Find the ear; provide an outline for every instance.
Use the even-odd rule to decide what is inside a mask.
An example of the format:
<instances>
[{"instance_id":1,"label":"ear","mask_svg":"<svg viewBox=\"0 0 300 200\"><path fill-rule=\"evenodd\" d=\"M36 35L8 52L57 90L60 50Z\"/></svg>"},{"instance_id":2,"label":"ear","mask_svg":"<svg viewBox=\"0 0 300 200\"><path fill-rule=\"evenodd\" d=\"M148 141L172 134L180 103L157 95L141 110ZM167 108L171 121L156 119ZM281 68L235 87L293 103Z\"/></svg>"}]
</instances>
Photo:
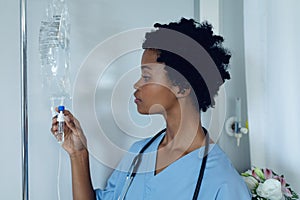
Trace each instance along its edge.
<instances>
[{"instance_id":1,"label":"ear","mask_svg":"<svg viewBox=\"0 0 300 200\"><path fill-rule=\"evenodd\" d=\"M191 88L181 88L178 86L172 86L172 90L176 97L179 98L183 98L189 96L191 92Z\"/></svg>"}]
</instances>

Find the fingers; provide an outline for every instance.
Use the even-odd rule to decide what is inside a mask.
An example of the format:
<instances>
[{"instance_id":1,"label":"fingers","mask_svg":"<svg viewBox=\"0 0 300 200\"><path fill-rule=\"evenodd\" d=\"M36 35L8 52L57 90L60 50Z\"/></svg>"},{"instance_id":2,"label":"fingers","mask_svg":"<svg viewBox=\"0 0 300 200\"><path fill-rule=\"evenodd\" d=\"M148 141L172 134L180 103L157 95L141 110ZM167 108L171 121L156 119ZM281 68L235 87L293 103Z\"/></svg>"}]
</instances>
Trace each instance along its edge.
<instances>
[{"instance_id":1,"label":"fingers","mask_svg":"<svg viewBox=\"0 0 300 200\"><path fill-rule=\"evenodd\" d=\"M73 118L74 117L70 111L68 110L64 110L63 112L64 116L70 116L68 117ZM58 107L55 107L56 112L60 112L58 110ZM55 115L52 119L52 120L57 118L57 115Z\"/></svg>"},{"instance_id":2,"label":"fingers","mask_svg":"<svg viewBox=\"0 0 300 200\"><path fill-rule=\"evenodd\" d=\"M50 130L51 130L52 134L55 134L57 130L57 122L58 124L57 119L57 115L53 117L52 120L52 126Z\"/></svg>"},{"instance_id":3,"label":"fingers","mask_svg":"<svg viewBox=\"0 0 300 200\"><path fill-rule=\"evenodd\" d=\"M74 132L76 131L76 119L73 117L72 119L71 117L67 115L66 117L65 115L65 122L68 127Z\"/></svg>"},{"instance_id":4,"label":"fingers","mask_svg":"<svg viewBox=\"0 0 300 200\"><path fill-rule=\"evenodd\" d=\"M72 133L78 136L82 131L79 121L77 120L69 110L64 110L65 127L64 128L65 134L69 134ZM54 116L52 119L52 124L51 131L54 136L56 136L56 133L58 129L58 125L57 116ZM57 107L56 106L55 110L58 111Z\"/></svg>"},{"instance_id":5,"label":"fingers","mask_svg":"<svg viewBox=\"0 0 300 200\"><path fill-rule=\"evenodd\" d=\"M73 116L71 112L67 110L64 111L65 120L66 122L66 118L69 121L68 126L70 127L65 127L65 129L68 128L72 130L73 131L74 131L76 127L74 122L72 122L76 120ZM55 137L58 130L58 126L57 115L55 115L52 119L52 125L50 130ZM57 107L55 109L58 113L58 107ZM69 131L64 130L67 132Z\"/></svg>"}]
</instances>

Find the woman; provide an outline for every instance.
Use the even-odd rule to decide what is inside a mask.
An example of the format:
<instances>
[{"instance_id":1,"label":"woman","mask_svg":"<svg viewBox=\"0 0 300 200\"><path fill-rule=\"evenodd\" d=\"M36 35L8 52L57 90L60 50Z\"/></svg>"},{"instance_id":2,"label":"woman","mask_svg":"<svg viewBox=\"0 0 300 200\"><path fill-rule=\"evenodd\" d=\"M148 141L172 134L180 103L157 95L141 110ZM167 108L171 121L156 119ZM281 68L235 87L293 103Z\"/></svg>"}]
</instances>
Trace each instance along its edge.
<instances>
[{"instance_id":1,"label":"woman","mask_svg":"<svg viewBox=\"0 0 300 200\"><path fill-rule=\"evenodd\" d=\"M208 200L212 199L225 200L246 200L251 198L247 187L222 150L209 139L209 135L201 124L200 112L214 106L215 102L213 98L217 93L219 88L230 76L227 70L230 56L227 50L222 47L223 38L213 34L211 25L206 23L198 24L193 20L183 19L179 22L165 25L155 24L156 30L146 34L146 38L143 44L144 51L141 62L141 78L133 85L136 90L134 94L138 112L142 114L161 114L166 122L166 129L155 136L135 143L130 149L131 154L126 155L111 175L104 190L93 189L90 178L88 154L83 132L77 119L68 111L64 111L66 124L65 133L65 141L62 146L70 155L72 170L73 195L74 199L150 199L156 200L161 199L195 199ZM52 128L53 135L57 130L57 121L54 117Z\"/></svg>"}]
</instances>

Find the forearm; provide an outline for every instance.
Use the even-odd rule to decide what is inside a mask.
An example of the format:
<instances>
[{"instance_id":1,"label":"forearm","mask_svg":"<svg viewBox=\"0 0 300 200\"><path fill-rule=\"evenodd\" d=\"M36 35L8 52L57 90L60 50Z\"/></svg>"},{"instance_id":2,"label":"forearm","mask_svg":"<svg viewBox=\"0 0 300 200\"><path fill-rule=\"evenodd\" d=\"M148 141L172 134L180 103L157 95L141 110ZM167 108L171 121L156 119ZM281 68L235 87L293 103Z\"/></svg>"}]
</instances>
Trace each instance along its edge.
<instances>
[{"instance_id":1,"label":"forearm","mask_svg":"<svg viewBox=\"0 0 300 200\"><path fill-rule=\"evenodd\" d=\"M94 191L92 186L90 174L89 161L89 157L88 152L89 151L85 150L83 151L74 155L70 156L71 161L72 175L72 184L73 196L73 200L94 200L96 199Z\"/></svg>"}]
</instances>

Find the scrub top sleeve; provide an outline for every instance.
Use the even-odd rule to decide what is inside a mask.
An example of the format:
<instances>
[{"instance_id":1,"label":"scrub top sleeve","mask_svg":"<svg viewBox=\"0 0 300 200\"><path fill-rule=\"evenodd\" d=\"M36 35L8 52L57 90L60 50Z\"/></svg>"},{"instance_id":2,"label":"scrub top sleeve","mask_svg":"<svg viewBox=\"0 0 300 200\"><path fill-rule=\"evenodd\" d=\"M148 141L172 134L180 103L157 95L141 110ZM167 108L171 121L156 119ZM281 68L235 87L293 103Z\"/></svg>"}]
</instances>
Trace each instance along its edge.
<instances>
[{"instance_id":1,"label":"scrub top sleeve","mask_svg":"<svg viewBox=\"0 0 300 200\"><path fill-rule=\"evenodd\" d=\"M111 200L116 199L116 197L120 194L122 187L119 185L123 186L125 181L126 175L129 168L133 159L135 156L143 146L147 140L143 140L141 141L135 142L130 148L128 153L125 154L118 166L113 172L109 178L107 182L106 186L104 190L100 189L95 189L96 199L99 200Z\"/></svg>"},{"instance_id":2,"label":"scrub top sleeve","mask_svg":"<svg viewBox=\"0 0 300 200\"><path fill-rule=\"evenodd\" d=\"M239 187L237 184L237 187L232 187L227 184L224 184L219 188L218 193L215 200L251 200L252 198L251 193L248 191L250 190L245 191L245 187Z\"/></svg>"},{"instance_id":3,"label":"scrub top sleeve","mask_svg":"<svg viewBox=\"0 0 300 200\"><path fill-rule=\"evenodd\" d=\"M114 199L115 190L117 181L119 174L119 172L115 170L111 175L107 182L107 184L104 190L97 188L99 189L95 189L96 199L97 200L110 200Z\"/></svg>"}]
</instances>

